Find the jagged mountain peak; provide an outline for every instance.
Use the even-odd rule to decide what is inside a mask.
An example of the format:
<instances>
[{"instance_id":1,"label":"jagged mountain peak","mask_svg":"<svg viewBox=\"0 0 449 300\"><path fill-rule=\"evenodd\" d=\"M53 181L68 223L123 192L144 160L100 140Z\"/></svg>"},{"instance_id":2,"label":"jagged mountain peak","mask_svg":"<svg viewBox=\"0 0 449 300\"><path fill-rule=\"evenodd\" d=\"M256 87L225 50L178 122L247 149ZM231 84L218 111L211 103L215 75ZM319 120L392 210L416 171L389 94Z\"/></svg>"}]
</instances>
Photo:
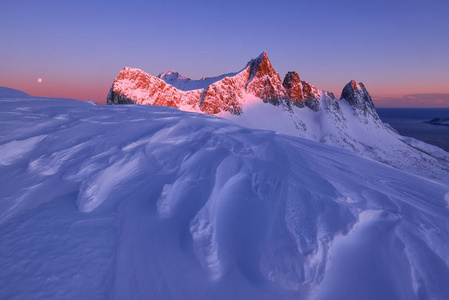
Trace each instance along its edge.
<instances>
[{"instance_id":1,"label":"jagged mountain peak","mask_svg":"<svg viewBox=\"0 0 449 300\"><path fill-rule=\"evenodd\" d=\"M266 75L272 73L276 73L270 61L266 52L264 50L264 52L257 57L257 58L253 59L248 62L247 67L249 66L250 68L250 81L258 72L260 76L261 75Z\"/></svg>"},{"instance_id":2,"label":"jagged mountain peak","mask_svg":"<svg viewBox=\"0 0 449 300\"><path fill-rule=\"evenodd\" d=\"M266 52L265 51L255 59L253 59L247 64L247 68L249 68L249 77L246 86L246 91L261 99L265 102L268 102L274 105L278 105L281 103L281 99L287 99L286 93L279 75L274 69L270 61Z\"/></svg>"},{"instance_id":3,"label":"jagged mountain peak","mask_svg":"<svg viewBox=\"0 0 449 300\"><path fill-rule=\"evenodd\" d=\"M264 61L266 61L270 62L267 54L266 51L263 51L259 56L255 58L250 60L247 65L248 66L252 65L253 64L258 65Z\"/></svg>"},{"instance_id":4,"label":"jagged mountain peak","mask_svg":"<svg viewBox=\"0 0 449 300\"><path fill-rule=\"evenodd\" d=\"M343 88L340 100L344 99L351 105L357 109L361 110L362 112L371 114L375 119L379 119L376 110L375 112L375 107L371 97L367 90L362 82L356 83L356 80L352 80Z\"/></svg>"},{"instance_id":5,"label":"jagged mountain peak","mask_svg":"<svg viewBox=\"0 0 449 300\"><path fill-rule=\"evenodd\" d=\"M288 77L297 78L299 79L300 78L298 73L295 71L288 71L284 79Z\"/></svg>"},{"instance_id":6,"label":"jagged mountain peak","mask_svg":"<svg viewBox=\"0 0 449 300\"><path fill-rule=\"evenodd\" d=\"M289 71L284 78L283 85L286 91L288 98L292 104L300 108L306 106L315 111L318 111L320 108L320 101L322 94L318 89L307 82L301 80L297 72L293 71Z\"/></svg>"},{"instance_id":7,"label":"jagged mountain peak","mask_svg":"<svg viewBox=\"0 0 449 300\"><path fill-rule=\"evenodd\" d=\"M365 89L366 91L364 84L361 82L357 83L355 80L352 80L347 84L351 86L353 90L358 90Z\"/></svg>"},{"instance_id":8,"label":"jagged mountain peak","mask_svg":"<svg viewBox=\"0 0 449 300\"><path fill-rule=\"evenodd\" d=\"M356 81L352 79L352 80L345 85L344 89L349 88L347 89L352 89L353 91L366 89L363 83L361 82L357 83Z\"/></svg>"}]
</instances>

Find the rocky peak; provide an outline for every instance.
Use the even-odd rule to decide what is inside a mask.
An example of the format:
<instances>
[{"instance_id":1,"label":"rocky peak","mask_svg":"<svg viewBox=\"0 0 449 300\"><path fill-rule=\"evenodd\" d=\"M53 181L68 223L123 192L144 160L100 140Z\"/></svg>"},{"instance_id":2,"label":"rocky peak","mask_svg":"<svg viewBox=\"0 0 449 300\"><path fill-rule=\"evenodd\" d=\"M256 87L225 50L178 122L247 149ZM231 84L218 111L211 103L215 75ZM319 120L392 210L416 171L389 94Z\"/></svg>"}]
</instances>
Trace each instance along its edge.
<instances>
[{"instance_id":1,"label":"rocky peak","mask_svg":"<svg viewBox=\"0 0 449 300\"><path fill-rule=\"evenodd\" d=\"M343 89L340 100L344 99L352 106L365 114L371 114L375 119L379 119L379 118L375 109L374 104L370 95L361 81L358 85L355 80L351 80Z\"/></svg>"},{"instance_id":2,"label":"rocky peak","mask_svg":"<svg viewBox=\"0 0 449 300\"><path fill-rule=\"evenodd\" d=\"M282 99L286 98L286 93L281 81L279 74L273 68L266 52L264 52L256 58L252 60L247 64L247 68L249 68L249 77L246 86L246 91L260 98L265 102L268 102L275 105L279 105Z\"/></svg>"},{"instance_id":3,"label":"rocky peak","mask_svg":"<svg viewBox=\"0 0 449 300\"><path fill-rule=\"evenodd\" d=\"M297 72L293 71L289 72L288 72L284 78L283 85L286 91L288 97L292 103L298 107L304 107L303 94L303 89L300 78Z\"/></svg>"},{"instance_id":4,"label":"rocky peak","mask_svg":"<svg viewBox=\"0 0 449 300\"><path fill-rule=\"evenodd\" d=\"M362 82L357 84L355 80L352 80L343 88L340 100L341 99L345 99L349 104L359 109L374 108L374 105L370 96Z\"/></svg>"},{"instance_id":5,"label":"rocky peak","mask_svg":"<svg viewBox=\"0 0 449 300\"><path fill-rule=\"evenodd\" d=\"M260 77L276 73L274 69L271 64L266 52L264 50L264 52L257 57L258 58L253 59L248 62L247 67L249 66L250 68L250 76L248 80L249 81L250 81L255 77Z\"/></svg>"},{"instance_id":6,"label":"rocky peak","mask_svg":"<svg viewBox=\"0 0 449 300\"><path fill-rule=\"evenodd\" d=\"M287 73L284 79L283 83L283 87L285 88L287 96L292 103L294 105L300 108L306 106L315 111L317 111L321 108L319 102L321 98L321 92L315 87L311 85L305 81L301 81L299 76L296 72L292 71Z\"/></svg>"}]
</instances>

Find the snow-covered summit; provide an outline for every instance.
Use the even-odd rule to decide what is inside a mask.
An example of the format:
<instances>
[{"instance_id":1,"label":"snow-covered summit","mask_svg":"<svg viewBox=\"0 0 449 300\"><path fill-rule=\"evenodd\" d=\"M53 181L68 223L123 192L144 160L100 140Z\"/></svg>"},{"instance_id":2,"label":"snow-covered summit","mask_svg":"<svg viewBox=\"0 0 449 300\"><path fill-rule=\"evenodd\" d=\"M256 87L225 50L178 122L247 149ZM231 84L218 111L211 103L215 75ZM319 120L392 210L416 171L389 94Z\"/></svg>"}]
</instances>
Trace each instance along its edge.
<instances>
[{"instance_id":1,"label":"snow-covered summit","mask_svg":"<svg viewBox=\"0 0 449 300\"><path fill-rule=\"evenodd\" d=\"M170 71L162 73L160 73L157 77L165 81L174 81L176 80L191 79L183 75L178 72L176 72L173 70Z\"/></svg>"}]
</instances>

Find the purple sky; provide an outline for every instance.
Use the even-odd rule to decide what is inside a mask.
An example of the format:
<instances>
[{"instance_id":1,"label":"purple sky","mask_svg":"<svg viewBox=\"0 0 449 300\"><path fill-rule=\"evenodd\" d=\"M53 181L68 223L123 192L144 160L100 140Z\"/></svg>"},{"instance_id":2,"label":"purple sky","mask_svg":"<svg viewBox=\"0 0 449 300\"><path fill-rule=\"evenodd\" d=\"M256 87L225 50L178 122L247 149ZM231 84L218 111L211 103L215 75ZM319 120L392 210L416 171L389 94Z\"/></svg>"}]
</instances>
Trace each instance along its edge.
<instances>
[{"instance_id":1,"label":"purple sky","mask_svg":"<svg viewBox=\"0 0 449 300\"><path fill-rule=\"evenodd\" d=\"M364 83L378 107L449 107L449 0L406 0L354 1L350 0L258 1L107 1L83 0L73 1L3 1L0 12L0 85L22 90L36 96L66 97L105 103L105 99L113 80L121 69L126 66L139 68L153 75L173 69L189 77L196 79L241 70L250 59L266 50L274 67L283 77L287 71L295 70L305 80L321 89L332 91L338 98L344 85L352 79Z\"/></svg>"}]
</instances>

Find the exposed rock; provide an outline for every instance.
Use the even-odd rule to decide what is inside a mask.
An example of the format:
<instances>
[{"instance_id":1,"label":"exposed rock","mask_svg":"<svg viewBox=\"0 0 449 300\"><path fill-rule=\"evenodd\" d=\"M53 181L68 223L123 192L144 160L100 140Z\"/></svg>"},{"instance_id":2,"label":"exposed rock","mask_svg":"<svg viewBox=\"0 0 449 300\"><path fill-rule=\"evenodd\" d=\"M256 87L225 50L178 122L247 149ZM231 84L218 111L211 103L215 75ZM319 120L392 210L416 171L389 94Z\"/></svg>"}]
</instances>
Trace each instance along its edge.
<instances>
[{"instance_id":1,"label":"exposed rock","mask_svg":"<svg viewBox=\"0 0 449 300\"><path fill-rule=\"evenodd\" d=\"M191 107L193 111L198 105L198 100L201 94L200 90L188 91L182 91L166 83L162 80L154 76L148 74L138 69L128 68L124 68L124 70L120 71L118 76L114 81L110 95L108 98L108 104L128 104L132 103L152 105L168 106L180 108Z\"/></svg>"},{"instance_id":2,"label":"exposed rock","mask_svg":"<svg viewBox=\"0 0 449 300\"><path fill-rule=\"evenodd\" d=\"M242 104L245 93L245 86L249 73L249 69L245 68L243 71L232 77L226 77L221 80L214 83L204 89L201 95L200 104L201 111L208 114L216 114L222 111L226 111L238 115L242 113L243 106Z\"/></svg>"},{"instance_id":3,"label":"exposed rock","mask_svg":"<svg viewBox=\"0 0 449 300\"><path fill-rule=\"evenodd\" d=\"M107 103L108 105L127 104L136 104L136 102L118 93L113 92L113 88L112 87L107 97Z\"/></svg>"},{"instance_id":4,"label":"exposed rock","mask_svg":"<svg viewBox=\"0 0 449 300\"><path fill-rule=\"evenodd\" d=\"M320 108L320 101L322 94L317 88L311 85L305 81L301 81L299 76L296 72L292 71L287 73L284 79L283 84L287 95L290 101L296 106L300 108L306 106L315 111L318 111Z\"/></svg>"},{"instance_id":5,"label":"exposed rock","mask_svg":"<svg viewBox=\"0 0 449 300\"><path fill-rule=\"evenodd\" d=\"M288 72L284 78L283 85L286 91L287 96L292 103L294 105L300 108L304 107L305 103L303 93L303 87L299 76L297 72L293 71L289 72Z\"/></svg>"},{"instance_id":6,"label":"exposed rock","mask_svg":"<svg viewBox=\"0 0 449 300\"><path fill-rule=\"evenodd\" d=\"M199 111L209 114L215 114L225 111L235 114L241 114L245 94L248 93L260 98L264 101L278 106L282 99L287 99L286 94L278 73L275 72L265 52L257 58L250 61L242 71L210 78L204 78L200 80L192 80L174 71L159 74L157 78L138 69L124 68L114 81L111 91L108 96L108 104L130 104L134 103L141 104L171 106L192 111ZM193 86L200 86L200 89L189 89ZM175 87L175 85L186 89L184 90Z\"/></svg>"},{"instance_id":7,"label":"exposed rock","mask_svg":"<svg viewBox=\"0 0 449 300\"><path fill-rule=\"evenodd\" d=\"M322 91L305 81L301 80L297 72L288 72L282 82L279 75L274 69L266 53L264 51L260 56L248 62L245 68L239 72L226 74L215 77L203 78L199 80L193 80L174 71L160 74L156 77L146 73L139 69L125 68L121 71L115 80L107 99L107 104L140 104L170 106L189 111L202 112L208 114L217 114L221 112L227 112L238 115L242 113L247 93L274 105L283 105L290 109L292 104L297 107L302 108L306 106L314 111L319 111L321 106L321 99L325 95L330 99L336 100L332 93ZM366 114L371 114L378 119L370 96L363 85L352 81L343 89L342 97L360 112Z\"/></svg>"},{"instance_id":8,"label":"exposed rock","mask_svg":"<svg viewBox=\"0 0 449 300\"><path fill-rule=\"evenodd\" d=\"M271 64L265 51L258 57L250 61L247 66L250 68L249 73L249 78L245 88L247 92L254 95L259 98L274 105L278 105L281 103L281 99L286 99L286 93L279 75L274 69Z\"/></svg>"},{"instance_id":9,"label":"exposed rock","mask_svg":"<svg viewBox=\"0 0 449 300\"><path fill-rule=\"evenodd\" d=\"M315 111L318 111L320 108L321 91L320 91L315 87L304 81L301 81L303 88L303 94L306 106Z\"/></svg>"},{"instance_id":10,"label":"exposed rock","mask_svg":"<svg viewBox=\"0 0 449 300\"><path fill-rule=\"evenodd\" d=\"M340 100L344 99L359 112L365 115L369 114L373 116L376 120L380 120L380 119L375 109L374 104L368 92L365 87L361 82L357 84L354 80L351 80L344 88L341 95Z\"/></svg>"}]
</instances>

